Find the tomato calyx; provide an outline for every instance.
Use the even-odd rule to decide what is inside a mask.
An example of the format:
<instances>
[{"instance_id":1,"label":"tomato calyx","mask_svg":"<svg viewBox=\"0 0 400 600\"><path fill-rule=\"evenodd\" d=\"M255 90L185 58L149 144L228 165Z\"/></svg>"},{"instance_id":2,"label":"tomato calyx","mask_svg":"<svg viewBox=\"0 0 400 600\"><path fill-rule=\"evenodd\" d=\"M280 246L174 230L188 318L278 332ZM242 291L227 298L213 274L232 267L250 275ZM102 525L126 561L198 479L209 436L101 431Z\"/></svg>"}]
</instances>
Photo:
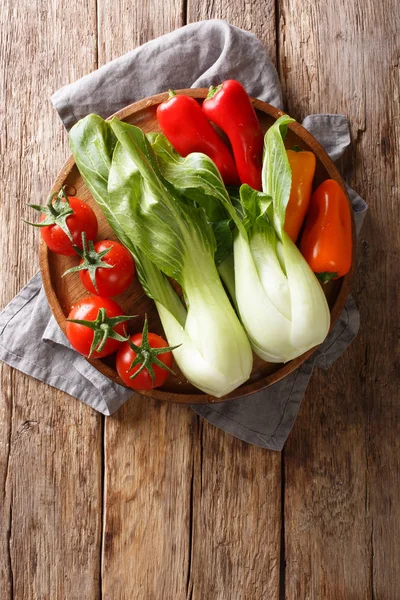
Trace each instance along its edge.
<instances>
[{"instance_id":1,"label":"tomato calyx","mask_svg":"<svg viewBox=\"0 0 400 600\"><path fill-rule=\"evenodd\" d=\"M140 346L136 346L129 338L128 343L131 349L135 352L136 356L133 360L128 370L129 371L140 364L140 368L128 378L133 379L136 377L145 369L147 370L154 386L155 381L155 374L151 364L154 364L174 375L176 373L171 369L168 366L158 359L158 355L171 351L179 347L180 345L170 347L154 348L150 345L148 338L148 321L146 315L142 333L142 341Z\"/></svg>"},{"instance_id":2,"label":"tomato calyx","mask_svg":"<svg viewBox=\"0 0 400 600\"><path fill-rule=\"evenodd\" d=\"M338 273L336 272L322 272L318 273L315 273L316 276L321 283L325 284L331 280L334 279L338 278Z\"/></svg>"},{"instance_id":3,"label":"tomato calyx","mask_svg":"<svg viewBox=\"0 0 400 600\"><path fill-rule=\"evenodd\" d=\"M24 221L33 226L41 228L53 225L58 225L60 228L68 237L72 242L72 236L66 222L67 218L74 212L70 205L69 200L64 187L62 187L59 193L56 192L51 195L46 205L27 204L27 206L45 215L45 219L38 223L33 223L28 221Z\"/></svg>"},{"instance_id":4,"label":"tomato calyx","mask_svg":"<svg viewBox=\"0 0 400 600\"><path fill-rule=\"evenodd\" d=\"M97 252L94 247L94 243L90 239L87 244L86 233L82 231L82 250L77 246L73 246L76 253L80 256L83 261L82 263L65 271L62 276L63 277L68 274L80 271L87 270L91 281L97 293L98 289L96 281L96 269L101 268L112 269L114 266L103 261L104 256L109 253L112 247L107 248L101 252Z\"/></svg>"},{"instance_id":5,"label":"tomato calyx","mask_svg":"<svg viewBox=\"0 0 400 600\"><path fill-rule=\"evenodd\" d=\"M120 323L121 323L136 317L137 315L128 316L124 315L113 317L108 317L105 308L99 308L97 316L95 320L67 319L67 322L83 325L93 330L94 334L93 339L88 357L90 358L94 351L101 352L103 349L108 339L113 339L122 342L129 340L129 336L123 336L117 333L113 328Z\"/></svg>"}]
</instances>

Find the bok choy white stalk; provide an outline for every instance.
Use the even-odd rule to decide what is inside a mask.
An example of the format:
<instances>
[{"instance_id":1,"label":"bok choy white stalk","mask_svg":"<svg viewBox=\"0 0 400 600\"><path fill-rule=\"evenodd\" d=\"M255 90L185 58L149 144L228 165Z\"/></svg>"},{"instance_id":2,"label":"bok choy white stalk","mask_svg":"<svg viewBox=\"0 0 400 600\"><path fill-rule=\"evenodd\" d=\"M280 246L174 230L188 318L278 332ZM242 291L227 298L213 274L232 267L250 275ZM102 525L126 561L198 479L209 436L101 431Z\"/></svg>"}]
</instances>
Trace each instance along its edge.
<instances>
[{"instance_id":1,"label":"bok choy white stalk","mask_svg":"<svg viewBox=\"0 0 400 600\"><path fill-rule=\"evenodd\" d=\"M151 146L140 129L114 119L109 123L91 114L73 127L70 133L71 148L82 176L118 237L131 251L136 259L140 279L146 293L155 300L169 345L181 345L173 352L177 363L184 375L198 388L217 397L227 394L249 378L252 365L252 355L249 342L222 286L214 261L217 246L213 229L207 220L203 209L186 203L177 190L163 178ZM182 287L186 302L185 308L165 275L174 278Z\"/></svg>"}]
</instances>

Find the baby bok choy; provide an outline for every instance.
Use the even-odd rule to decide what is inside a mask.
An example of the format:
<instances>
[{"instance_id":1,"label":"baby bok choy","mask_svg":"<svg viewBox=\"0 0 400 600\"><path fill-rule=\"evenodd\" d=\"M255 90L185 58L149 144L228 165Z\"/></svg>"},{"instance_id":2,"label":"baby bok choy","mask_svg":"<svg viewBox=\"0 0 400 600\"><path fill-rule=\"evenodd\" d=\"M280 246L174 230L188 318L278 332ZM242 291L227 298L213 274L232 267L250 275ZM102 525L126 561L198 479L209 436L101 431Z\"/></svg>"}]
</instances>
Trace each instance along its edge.
<instances>
[{"instance_id":1,"label":"baby bok choy","mask_svg":"<svg viewBox=\"0 0 400 600\"><path fill-rule=\"evenodd\" d=\"M262 358L270 362L285 362L300 355L309 349L323 342L329 330L330 314L327 302L321 286L297 247L284 231L285 213L290 194L291 180L291 171L283 141L288 125L293 119L285 115L278 119L265 135L262 176L263 196L246 186L241 186L240 197L248 240L238 233L234 241L235 284L236 300L241 319L252 343L254 351ZM262 199L266 196L272 200L269 206Z\"/></svg>"},{"instance_id":2,"label":"baby bok choy","mask_svg":"<svg viewBox=\"0 0 400 600\"><path fill-rule=\"evenodd\" d=\"M250 344L222 286L214 261L217 246L213 229L201 207L187 204L178 191L163 178L151 146L142 131L115 118L109 123L94 115L90 115L72 127L70 134L70 145L81 174L119 239L129 248L135 257L140 279L146 293L155 301L169 345L180 345L174 351L175 360L185 377L198 388L217 397L227 394L249 378L252 365L252 356ZM184 307L165 275L174 279L181 285L186 303Z\"/></svg>"},{"instance_id":3,"label":"baby bok choy","mask_svg":"<svg viewBox=\"0 0 400 600\"><path fill-rule=\"evenodd\" d=\"M234 242L235 290L237 304L241 319L248 334L255 352L263 359L270 362L287 362L322 342L328 333L330 324L330 313L324 293L316 277L298 249L284 230L285 213L290 194L291 180L291 171L283 141L288 124L294 120L284 114L267 132L265 138L262 176L263 196L246 186L241 187L240 196L247 238L237 233ZM272 200L269 206L261 199L266 196Z\"/></svg>"},{"instance_id":4,"label":"baby bok choy","mask_svg":"<svg viewBox=\"0 0 400 600\"><path fill-rule=\"evenodd\" d=\"M232 296L255 353L265 360L271 362L285 362L294 358L323 341L328 333L330 322L330 315L325 296L317 279L298 249L283 229L286 208L290 194L291 180L291 171L283 141L287 126L294 120L284 114L266 133L262 176L263 192L257 192L247 185L241 185L239 196L239 209L235 211L227 191L214 165L206 156L195 152L182 159L172 148L163 136L156 137L152 141L163 176L185 196L194 198L205 208L210 222L216 219L210 198L226 212L218 215L218 219L230 219L235 225L233 236L233 262L228 255L219 266L220 273ZM197 197L202 193L203 199Z\"/></svg>"}]
</instances>

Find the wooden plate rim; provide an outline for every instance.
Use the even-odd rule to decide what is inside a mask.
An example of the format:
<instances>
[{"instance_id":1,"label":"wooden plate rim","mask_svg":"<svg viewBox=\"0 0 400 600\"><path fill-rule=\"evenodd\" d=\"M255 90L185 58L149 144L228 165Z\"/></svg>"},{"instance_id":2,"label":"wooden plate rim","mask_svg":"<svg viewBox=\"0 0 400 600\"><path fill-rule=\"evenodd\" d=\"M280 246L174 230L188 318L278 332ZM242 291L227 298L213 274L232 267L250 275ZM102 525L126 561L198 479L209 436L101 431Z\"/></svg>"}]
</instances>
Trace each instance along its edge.
<instances>
[{"instance_id":1,"label":"wooden plate rim","mask_svg":"<svg viewBox=\"0 0 400 600\"><path fill-rule=\"evenodd\" d=\"M140 392L140 394L154 399L187 404L201 404L222 402L248 396L262 390L279 381L301 366L320 347L318 346L282 366L278 371L252 383L244 384L226 396L218 398L202 393L196 394L181 394L157 389ZM66 319L55 291L51 284L51 277L48 257L50 252L45 244L41 239L40 244L39 259L46 295L51 309L61 329L65 334ZM324 149L310 133L298 122L288 125L313 151L329 173L331 178L336 180L342 187L346 195L350 208L351 206L346 187L335 165ZM343 309L349 293L355 265L356 239L354 216L351 209L353 243L352 266L348 274L343 277L341 288L331 311L331 330ZM165 101L168 97L168 92L164 92L131 104L109 117L116 116L122 120L137 112ZM57 192L75 165L72 154L64 164L52 186L51 193ZM114 370L99 360L86 359L94 367L113 381L123 386L123 383ZM251 98L255 108L276 119L286 113L263 101ZM176 94L183 94L196 98L205 98L208 92L207 88L189 89L176 90Z\"/></svg>"}]
</instances>

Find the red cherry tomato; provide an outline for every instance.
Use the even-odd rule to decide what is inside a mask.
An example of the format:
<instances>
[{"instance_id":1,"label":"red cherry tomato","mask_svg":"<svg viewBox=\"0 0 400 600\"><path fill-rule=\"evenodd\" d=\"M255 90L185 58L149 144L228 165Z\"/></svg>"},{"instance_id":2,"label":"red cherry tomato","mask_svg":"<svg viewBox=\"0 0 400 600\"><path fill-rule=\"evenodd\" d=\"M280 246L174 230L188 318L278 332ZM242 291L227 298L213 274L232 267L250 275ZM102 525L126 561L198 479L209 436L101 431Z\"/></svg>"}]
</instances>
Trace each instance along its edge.
<instances>
[{"instance_id":1,"label":"red cherry tomato","mask_svg":"<svg viewBox=\"0 0 400 600\"><path fill-rule=\"evenodd\" d=\"M97 296L88 296L79 301L71 310L67 319L96 322L99 318L100 309L104 309L105 313L105 317L104 321L110 325L110 335L116 334L126 338L125 323L119 323L113 326L113 318L122 316L123 312L121 308L117 303L110 299ZM87 357L90 355L91 348L95 335L95 331L87 325L75 323L67 322L66 329L66 336L73 347L80 353ZM100 358L111 354L117 350L124 341L108 337L101 351L93 351L90 358ZM100 336L100 340L104 332L104 328L99 323ZM126 321L130 317L126 317Z\"/></svg>"},{"instance_id":2,"label":"red cherry tomato","mask_svg":"<svg viewBox=\"0 0 400 600\"><path fill-rule=\"evenodd\" d=\"M151 366L154 373L154 382L146 367L133 379L129 378L141 368L141 364L136 365L131 370L130 366L138 354L130 347L129 342L130 341L137 346L142 346L143 338L143 333L138 333L131 336L129 340L123 343L118 352L116 358L116 365L118 373L125 385L136 390L150 390L160 386L164 383L168 376L170 371L157 365L152 362ZM148 342L151 348L168 348L167 342L161 337L152 333L148 333ZM157 355L157 359L161 361L169 370L172 366L172 351L168 351Z\"/></svg>"},{"instance_id":3,"label":"red cherry tomato","mask_svg":"<svg viewBox=\"0 0 400 600\"><path fill-rule=\"evenodd\" d=\"M112 266L112 268L106 268L98 267L95 273L95 277L97 288L96 290L91 280L88 270L79 271L81 281L87 290L92 293L105 297L115 296L126 290L133 281L135 273L135 264L131 254L125 247L116 241L108 240L103 240L95 243L94 248L95 252L99 253L110 248L110 250L102 257L101 261ZM79 264L83 264L84 260L83 258Z\"/></svg>"},{"instance_id":4,"label":"red cherry tomato","mask_svg":"<svg viewBox=\"0 0 400 600\"><path fill-rule=\"evenodd\" d=\"M73 213L66 218L66 223L72 237L72 242L68 237L66 233L56 224L46 226L41 228L41 234L42 238L50 250L58 254L71 256L75 254L73 244L82 248L82 232L85 231L88 240L93 240L97 237L98 225L96 215L89 205L78 198L74 197L68 197L69 203ZM42 215L41 220L45 219L47 215Z\"/></svg>"}]
</instances>

